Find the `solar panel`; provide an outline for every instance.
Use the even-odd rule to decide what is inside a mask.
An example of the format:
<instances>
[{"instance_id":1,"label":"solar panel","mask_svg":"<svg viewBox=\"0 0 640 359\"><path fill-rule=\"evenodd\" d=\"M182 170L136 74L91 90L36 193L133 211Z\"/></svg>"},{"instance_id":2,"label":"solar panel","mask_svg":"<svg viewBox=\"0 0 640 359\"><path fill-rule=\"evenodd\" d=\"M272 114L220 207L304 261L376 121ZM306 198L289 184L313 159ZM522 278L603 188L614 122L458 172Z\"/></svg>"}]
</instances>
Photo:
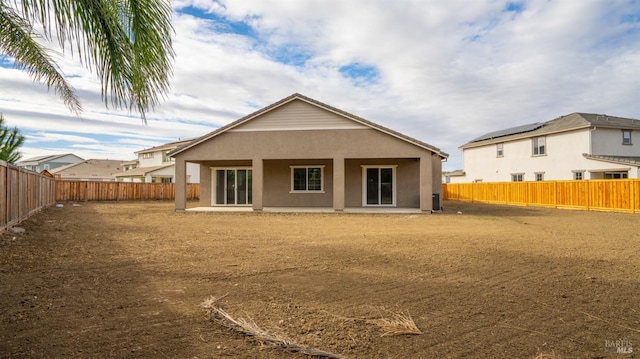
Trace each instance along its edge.
<instances>
[{"instance_id":1,"label":"solar panel","mask_svg":"<svg viewBox=\"0 0 640 359\"><path fill-rule=\"evenodd\" d=\"M532 124L528 124L510 128L488 133L481 136L470 141L470 142L474 142L512 135L522 133L533 131L543 126L543 123L534 123Z\"/></svg>"}]
</instances>

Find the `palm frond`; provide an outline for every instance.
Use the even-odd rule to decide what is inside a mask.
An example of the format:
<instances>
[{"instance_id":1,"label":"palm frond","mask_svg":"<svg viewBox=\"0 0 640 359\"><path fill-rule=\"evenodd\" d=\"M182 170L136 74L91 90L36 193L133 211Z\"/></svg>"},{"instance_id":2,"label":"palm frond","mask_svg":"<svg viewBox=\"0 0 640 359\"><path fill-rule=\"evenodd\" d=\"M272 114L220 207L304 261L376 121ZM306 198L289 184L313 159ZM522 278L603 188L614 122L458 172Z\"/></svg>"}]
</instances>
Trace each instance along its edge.
<instances>
[{"instance_id":1,"label":"palm frond","mask_svg":"<svg viewBox=\"0 0 640 359\"><path fill-rule=\"evenodd\" d=\"M172 63L175 56L172 46L171 8L167 0L22 0L21 15L26 24L40 23L44 30L44 36L49 39L57 38L60 46L63 50L68 48L72 55L77 55L84 66L95 72L101 82L101 94L106 106L111 105L115 107L138 111L144 120L146 112L154 108L169 90L170 80L172 76Z\"/></svg>"},{"instance_id":2,"label":"palm frond","mask_svg":"<svg viewBox=\"0 0 640 359\"><path fill-rule=\"evenodd\" d=\"M82 111L82 107L73 87L67 82L56 63L48 53L48 50L34 40L38 37L32 30L32 26L11 8L6 6L4 2L0 2L0 50L5 53L14 58L15 65L20 69L27 71L34 81L46 84L48 88L53 87L55 92L61 97L68 108L73 112L78 114Z\"/></svg>"}]
</instances>

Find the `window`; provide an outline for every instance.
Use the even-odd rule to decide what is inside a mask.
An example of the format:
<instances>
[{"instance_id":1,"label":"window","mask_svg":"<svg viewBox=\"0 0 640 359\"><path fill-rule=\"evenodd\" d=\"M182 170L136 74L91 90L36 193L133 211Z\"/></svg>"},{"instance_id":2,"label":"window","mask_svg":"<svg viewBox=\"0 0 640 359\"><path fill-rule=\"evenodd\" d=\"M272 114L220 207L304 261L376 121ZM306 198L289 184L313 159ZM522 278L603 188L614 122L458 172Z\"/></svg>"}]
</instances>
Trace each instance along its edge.
<instances>
[{"instance_id":1,"label":"window","mask_svg":"<svg viewBox=\"0 0 640 359\"><path fill-rule=\"evenodd\" d=\"M504 155L503 147L503 143L498 143L496 146L496 153L497 157L503 157Z\"/></svg>"},{"instance_id":2,"label":"window","mask_svg":"<svg viewBox=\"0 0 640 359\"><path fill-rule=\"evenodd\" d=\"M144 159L149 159L154 157L153 154L154 153L144 153L142 157Z\"/></svg>"},{"instance_id":3,"label":"window","mask_svg":"<svg viewBox=\"0 0 640 359\"><path fill-rule=\"evenodd\" d=\"M291 166L291 192L319 192L323 191L323 178L324 166Z\"/></svg>"},{"instance_id":4,"label":"window","mask_svg":"<svg viewBox=\"0 0 640 359\"><path fill-rule=\"evenodd\" d=\"M167 155L169 151L164 151L163 153L162 151L163 158L163 162L166 163L173 161L170 159L172 158Z\"/></svg>"},{"instance_id":5,"label":"window","mask_svg":"<svg viewBox=\"0 0 640 359\"><path fill-rule=\"evenodd\" d=\"M546 150L545 145L546 141L545 137L537 137L533 138L533 155L536 156L544 155L546 154Z\"/></svg>"},{"instance_id":6,"label":"window","mask_svg":"<svg viewBox=\"0 0 640 359\"><path fill-rule=\"evenodd\" d=\"M580 171L574 171L573 174L573 179L576 180L583 180L584 178L584 172Z\"/></svg>"},{"instance_id":7,"label":"window","mask_svg":"<svg viewBox=\"0 0 640 359\"><path fill-rule=\"evenodd\" d=\"M624 179L628 178L628 173L626 172L605 172L605 174L604 178L607 179Z\"/></svg>"},{"instance_id":8,"label":"window","mask_svg":"<svg viewBox=\"0 0 640 359\"><path fill-rule=\"evenodd\" d=\"M44 164L44 170L50 170L50 165L48 164Z\"/></svg>"},{"instance_id":9,"label":"window","mask_svg":"<svg viewBox=\"0 0 640 359\"><path fill-rule=\"evenodd\" d=\"M544 172L538 172L536 173L535 174L535 180L538 181L543 181L544 179Z\"/></svg>"},{"instance_id":10,"label":"window","mask_svg":"<svg viewBox=\"0 0 640 359\"><path fill-rule=\"evenodd\" d=\"M631 130L622 130L622 144L625 145L632 145L631 138Z\"/></svg>"},{"instance_id":11,"label":"window","mask_svg":"<svg viewBox=\"0 0 640 359\"><path fill-rule=\"evenodd\" d=\"M512 181L515 182L522 182L523 180L524 173L517 173L515 174L511 174Z\"/></svg>"}]
</instances>

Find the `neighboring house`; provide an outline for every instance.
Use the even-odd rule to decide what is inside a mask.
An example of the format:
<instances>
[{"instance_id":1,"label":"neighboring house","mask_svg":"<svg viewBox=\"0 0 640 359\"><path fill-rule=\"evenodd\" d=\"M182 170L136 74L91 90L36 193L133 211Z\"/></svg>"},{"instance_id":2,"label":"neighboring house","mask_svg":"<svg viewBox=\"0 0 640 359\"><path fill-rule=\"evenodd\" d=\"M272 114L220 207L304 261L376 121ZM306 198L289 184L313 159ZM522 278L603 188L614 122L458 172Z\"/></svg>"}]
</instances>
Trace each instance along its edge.
<instances>
[{"instance_id":1,"label":"neighboring house","mask_svg":"<svg viewBox=\"0 0 640 359\"><path fill-rule=\"evenodd\" d=\"M90 159L80 162L60 167L49 171L57 179L66 180L99 181L115 181L115 175L121 173L121 160Z\"/></svg>"},{"instance_id":2,"label":"neighboring house","mask_svg":"<svg viewBox=\"0 0 640 359\"><path fill-rule=\"evenodd\" d=\"M175 167L173 159L167 155L168 152L188 143L193 140L184 140L169 143L136 152L137 160L123 162L123 171L115 175L118 181L127 182L166 183L173 183L175 175ZM200 166L191 163L187 171L187 183L198 183L200 175L199 174Z\"/></svg>"},{"instance_id":3,"label":"neighboring house","mask_svg":"<svg viewBox=\"0 0 640 359\"><path fill-rule=\"evenodd\" d=\"M588 113L574 113L546 122L521 126L485 134L461 146L463 153L463 172L448 177L452 183L473 182L537 181L544 180L571 180L594 179L640 178L640 120Z\"/></svg>"},{"instance_id":4,"label":"neighboring house","mask_svg":"<svg viewBox=\"0 0 640 359\"><path fill-rule=\"evenodd\" d=\"M176 184L175 207L178 212L186 209L186 169L188 164L200 165L200 206L249 206L259 212L265 207L323 207L339 211L355 207L392 207L420 209L425 212L440 209L442 161L449 156L436 147L381 126L354 115L299 94L294 94L214 131L170 153L176 162Z\"/></svg>"},{"instance_id":5,"label":"neighboring house","mask_svg":"<svg viewBox=\"0 0 640 359\"><path fill-rule=\"evenodd\" d=\"M50 171L56 168L70 164L77 163L85 160L84 159L73 154L67 153L69 154L52 155L35 157L31 158L21 161L17 162L16 165L23 168L37 172L44 170Z\"/></svg>"}]
</instances>

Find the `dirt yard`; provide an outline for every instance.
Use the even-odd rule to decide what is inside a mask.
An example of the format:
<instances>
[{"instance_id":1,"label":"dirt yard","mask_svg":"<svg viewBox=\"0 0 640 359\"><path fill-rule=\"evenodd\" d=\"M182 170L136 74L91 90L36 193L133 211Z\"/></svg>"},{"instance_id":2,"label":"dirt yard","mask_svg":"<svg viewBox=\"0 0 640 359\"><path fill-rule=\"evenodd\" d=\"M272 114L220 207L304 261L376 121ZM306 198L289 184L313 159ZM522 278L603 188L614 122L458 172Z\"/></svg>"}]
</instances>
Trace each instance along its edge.
<instances>
[{"instance_id":1,"label":"dirt yard","mask_svg":"<svg viewBox=\"0 0 640 359\"><path fill-rule=\"evenodd\" d=\"M544 353L554 358L636 358L640 349L640 215L496 206L448 202L440 214L340 214L174 213L172 202L98 203L65 204L64 208L49 208L21 224L26 234L0 234L0 358L305 358L305 354L292 354L263 346L255 340L210 321L201 305L210 295L220 299L218 303L231 317L249 319L257 326L296 343L351 358L534 358ZM398 314L412 317L422 335L390 335L379 325L381 319L392 320ZM632 354L618 354L616 346Z\"/></svg>"}]
</instances>

